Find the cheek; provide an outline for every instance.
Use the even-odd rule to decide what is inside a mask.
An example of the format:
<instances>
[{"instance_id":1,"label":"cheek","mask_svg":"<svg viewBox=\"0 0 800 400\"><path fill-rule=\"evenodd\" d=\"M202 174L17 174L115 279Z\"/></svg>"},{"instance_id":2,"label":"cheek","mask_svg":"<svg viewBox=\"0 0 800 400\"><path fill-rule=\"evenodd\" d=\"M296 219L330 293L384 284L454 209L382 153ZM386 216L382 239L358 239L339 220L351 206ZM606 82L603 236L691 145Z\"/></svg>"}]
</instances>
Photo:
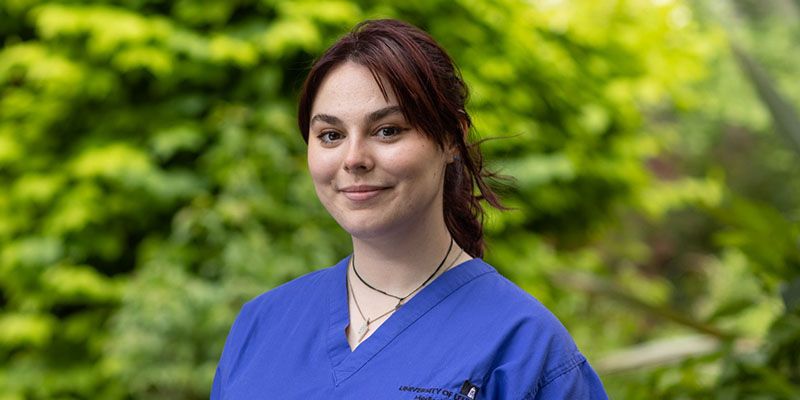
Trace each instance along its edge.
<instances>
[{"instance_id":1,"label":"cheek","mask_svg":"<svg viewBox=\"0 0 800 400\"><path fill-rule=\"evenodd\" d=\"M394 175L409 182L413 182L415 190L434 190L441 182L444 164L440 157L435 153L431 154L427 149L418 149L414 151L408 151L394 157L391 163L391 169Z\"/></svg>"},{"instance_id":2,"label":"cheek","mask_svg":"<svg viewBox=\"0 0 800 400\"><path fill-rule=\"evenodd\" d=\"M321 152L316 151L310 148L307 154L307 163L309 170L309 172L315 185L324 184L329 184L335 175L336 169L335 164L330 156Z\"/></svg>"}]
</instances>

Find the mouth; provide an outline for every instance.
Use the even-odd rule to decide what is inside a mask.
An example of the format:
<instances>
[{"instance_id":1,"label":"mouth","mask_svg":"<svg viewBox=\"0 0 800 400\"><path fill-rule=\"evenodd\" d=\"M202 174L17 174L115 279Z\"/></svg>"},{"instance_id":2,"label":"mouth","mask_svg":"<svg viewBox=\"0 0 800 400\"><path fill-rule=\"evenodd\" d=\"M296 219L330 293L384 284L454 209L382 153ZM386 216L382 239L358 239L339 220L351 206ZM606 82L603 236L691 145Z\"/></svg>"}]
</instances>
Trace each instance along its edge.
<instances>
[{"instance_id":1,"label":"mouth","mask_svg":"<svg viewBox=\"0 0 800 400\"><path fill-rule=\"evenodd\" d=\"M362 185L355 186L348 186L340 189L340 192L348 199L352 201L359 202L370 200L378 196L391 187L384 186Z\"/></svg>"}]
</instances>

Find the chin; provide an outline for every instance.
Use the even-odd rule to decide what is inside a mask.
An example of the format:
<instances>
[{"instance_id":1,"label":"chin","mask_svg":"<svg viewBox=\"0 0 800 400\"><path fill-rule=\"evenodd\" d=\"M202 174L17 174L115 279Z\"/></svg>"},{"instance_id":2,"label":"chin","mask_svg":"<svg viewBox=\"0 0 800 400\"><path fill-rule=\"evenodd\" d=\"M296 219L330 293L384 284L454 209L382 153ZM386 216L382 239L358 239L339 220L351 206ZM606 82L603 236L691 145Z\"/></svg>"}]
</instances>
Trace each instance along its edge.
<instances>
[{"instance_id":1,"label":"chin","mask_svg":"<svg viewBox=\"0 0 800 400\"><path fill-rule=\"evenodd\" d=\"M365 239L375 238L383 236L391 232L398 225L397 221L392 221L373 215L364 215L357 218L348 218L345 220L337 220L340 226L354 238Z\"/></svg>"},{"instance_id":2,"label":"chin","mask_svg":"<svg viewBox=\"0 0 800 400\"><path fill-rule=\"evenodd\" d=\"M359 224L351 223L349 224L340 224L344 230L348 232L353 238L366 239L373 238L382 236L391 230L382 224L370 223Z\"/></svg>"}]
</instances>

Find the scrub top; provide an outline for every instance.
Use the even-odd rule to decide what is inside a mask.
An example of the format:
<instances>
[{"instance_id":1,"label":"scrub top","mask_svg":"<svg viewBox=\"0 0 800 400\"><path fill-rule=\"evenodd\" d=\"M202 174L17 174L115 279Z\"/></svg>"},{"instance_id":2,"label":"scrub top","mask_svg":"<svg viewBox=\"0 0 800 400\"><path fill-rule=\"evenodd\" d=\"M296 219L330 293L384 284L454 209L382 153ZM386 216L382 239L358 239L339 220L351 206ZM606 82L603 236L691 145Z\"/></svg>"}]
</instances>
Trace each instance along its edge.
<instances>
[{"instance_id":1,"label":"scrub top","mask_svg":"<svg viewBox=\"0 0 800 400\"><path fill-rule=\"evenodd\" d=\"M539 302L502 276L491 266L479 259L470 260L446 272L433 281L393 314L352 352L344 335L349 319L346 276L349 257L334 266L308 274L265 293L245 304L230 331L213 382L211 400L274 399L397 399L411 400L482 399L607 399L601 382L560 322Z\"/></svg>"}]
</instances>

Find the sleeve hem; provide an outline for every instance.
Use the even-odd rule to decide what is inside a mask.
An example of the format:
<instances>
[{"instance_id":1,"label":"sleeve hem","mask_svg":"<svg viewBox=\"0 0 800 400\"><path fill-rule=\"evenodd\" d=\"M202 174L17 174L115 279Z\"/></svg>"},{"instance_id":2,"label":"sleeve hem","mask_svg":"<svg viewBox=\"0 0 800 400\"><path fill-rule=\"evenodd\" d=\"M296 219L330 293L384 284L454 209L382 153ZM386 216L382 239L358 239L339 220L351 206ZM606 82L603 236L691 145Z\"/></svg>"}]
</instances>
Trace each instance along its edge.
<instances>
[{"instance_id":1,"label":"sleeve hem","mask_svg":"<svg viewBox=\"0 0 800 400\"><path fill-rule=\"evenodd\" d=\"M545 374L539 381L532 390L527 392L523 400L533 400L538 393L546 386L579 367L586 362L585 357L579 352L575 352L569 360L559 367Z\"/></svg>"}]
</instances>

